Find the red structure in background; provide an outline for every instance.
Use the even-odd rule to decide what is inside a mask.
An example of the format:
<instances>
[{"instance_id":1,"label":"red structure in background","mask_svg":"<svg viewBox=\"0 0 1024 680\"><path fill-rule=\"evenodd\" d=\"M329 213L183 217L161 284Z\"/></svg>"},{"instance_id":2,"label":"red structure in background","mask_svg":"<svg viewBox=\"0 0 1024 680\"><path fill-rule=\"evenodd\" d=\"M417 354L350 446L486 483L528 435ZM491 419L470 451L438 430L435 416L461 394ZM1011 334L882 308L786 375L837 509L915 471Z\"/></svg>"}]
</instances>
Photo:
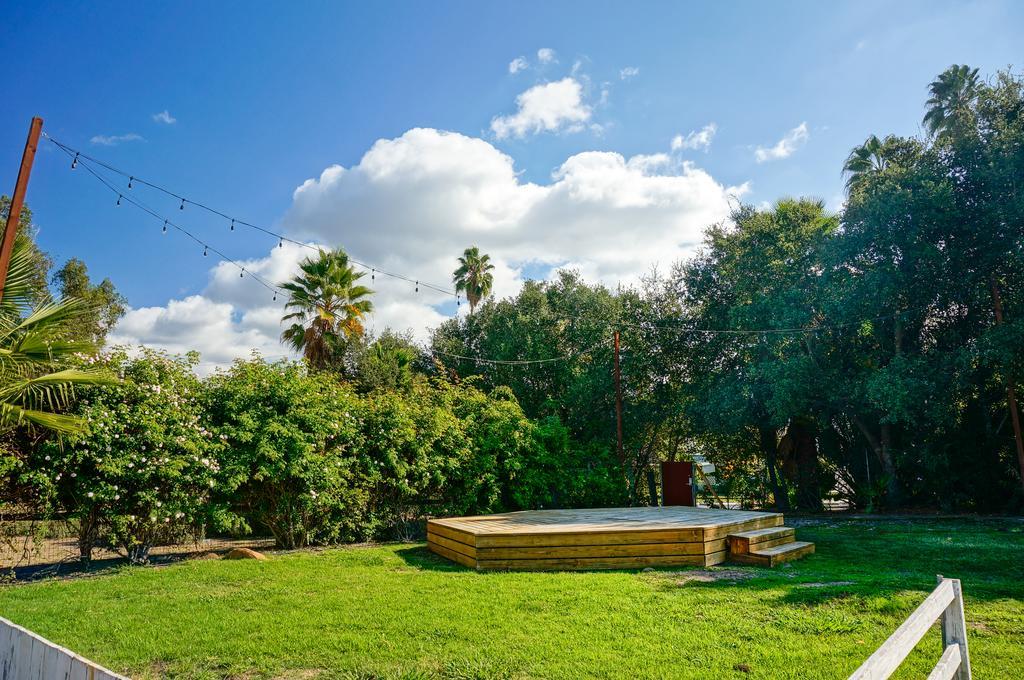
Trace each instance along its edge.
<instances>
[{"instance_id":1,"label":"red structure in background","mask_svg":"<svg viewBox=\"0 0 1024 680\"><path fill-rule=\"evenodd\" d=\"M695 499L693 480L693 462L661 462L662 486L662 497L664 506L695 506Z\"/></svg>"}]
</instances>

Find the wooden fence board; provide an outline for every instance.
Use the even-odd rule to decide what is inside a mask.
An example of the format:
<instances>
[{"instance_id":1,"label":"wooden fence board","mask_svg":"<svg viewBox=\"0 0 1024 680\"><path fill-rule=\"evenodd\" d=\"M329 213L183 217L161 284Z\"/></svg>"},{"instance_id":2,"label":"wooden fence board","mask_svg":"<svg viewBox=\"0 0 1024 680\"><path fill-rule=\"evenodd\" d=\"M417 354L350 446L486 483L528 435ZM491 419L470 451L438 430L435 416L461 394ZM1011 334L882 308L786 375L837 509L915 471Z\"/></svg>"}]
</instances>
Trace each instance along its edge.
<instances>
[{"instance_id":1,"label":"wooden fence board","mask_svg":"<svg viewBox=\"0 0 1024 680\"><path fill-rule=\"evenodd\" d=\"M5 619L0 618L0 680L129 680L121 676Z\"/></svg>"},{"instance_id":2,"label":"wooden fence board","mask_svg":"<svg viewBox=\"0 0 1024 680\"><path fill-rule=\"evenodd\" d=\"M937 620L941 618L944 652L929 676L929 680L970 680L971 676L967 644L961 585L959 580L943 578L940 574L937 586L922 603L872 655L850 676L850 680L886 680L901 664Z\"/></svg>"}]
</instances>

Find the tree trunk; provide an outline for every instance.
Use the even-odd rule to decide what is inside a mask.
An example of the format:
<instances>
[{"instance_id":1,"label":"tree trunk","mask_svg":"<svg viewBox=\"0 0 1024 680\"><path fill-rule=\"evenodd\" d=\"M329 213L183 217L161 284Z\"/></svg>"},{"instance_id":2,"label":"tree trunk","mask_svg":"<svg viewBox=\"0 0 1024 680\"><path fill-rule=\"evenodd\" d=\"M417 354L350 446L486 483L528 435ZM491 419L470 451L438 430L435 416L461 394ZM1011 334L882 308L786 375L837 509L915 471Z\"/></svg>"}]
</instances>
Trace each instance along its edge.
<instances>
[{"instance_id":1,"label":"tree trunk","mask_svg":"<svg viewBox=\"0 0 1024 680\"><path fill-rule=\"evenodd\" d=\"M777 452L778 442L777 431L772 428L759 428L760 447L764 457L773 497L774 509L782 511L789 509L788 493L784 482L778 473L777 464Z\"/></svg>"},{"instance_id":2,"label":"tree trunk","mask_svg":"<svg viewBox=\"0 0 1024 680\"><path fill-rule=\"evenodd\" d=\"M1022 487L1024 487L1024 441L1012 375L1007 374L1007 402L1014 434L1016 450ZM991 291L993 299L996 322L1000 326L1003 322L1003 314L1000 293L995 276L990 276Z\"/></svg>"},{"instance_id":3,"label":"tree trunk","mask_svg":"<svg viewBox=\"0 0 1024 680\"><path fill-rule=\"evenodd\" d=\"M785 462L783 468L789 480L796 486L796 504L799 509L820 513L824 508L821 498L821 480L817 441L815 434L804 419L792 418L787 428L786 434L778 446Z\"/></svg>"},{"instance_id":4,"label":"tree trunk","mask_svg":"<svg viewBox=\"0 0 1024 680\"><path fill-rule=\"evenodd\" d=\"M896 470L892 455L892 433L890 424L881 424L880 429L881 437L875 437L859 417L851 418L868 442L882 466L886 481L886 495L890 504L899 505L902 500L901 495L897 481Z\"/></svg>"}]
</instances>

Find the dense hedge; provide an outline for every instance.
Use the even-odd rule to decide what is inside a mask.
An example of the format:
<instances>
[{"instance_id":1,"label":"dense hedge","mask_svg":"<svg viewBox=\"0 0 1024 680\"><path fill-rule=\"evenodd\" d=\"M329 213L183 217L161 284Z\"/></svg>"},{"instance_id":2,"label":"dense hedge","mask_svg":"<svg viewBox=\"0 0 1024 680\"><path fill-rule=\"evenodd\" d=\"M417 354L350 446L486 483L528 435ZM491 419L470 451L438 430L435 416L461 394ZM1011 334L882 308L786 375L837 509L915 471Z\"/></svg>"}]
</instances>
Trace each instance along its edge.
<instances>
[{"instance_id":1,"label":"dense hedge","mask_svg":"<svg viewBox=\"0 0 1024 680\"><path fill-rule=\"evenodd\" d=\"M556 417L531 422L507 387L483 392L470 380L455 384L418 377L401 389L376 389L363 393L329 373L310 373L302 363L242 360L202 382L192 374L195 357L177 358L147 350L138 357L115 351L99 360L122 378L120 385L82 389L74 410L87 421L87 432L70 440L46 442L29 458L22 476L51 511L68 514L80 527L80 546L84 559L99 541L122 547L133 560L144 561L153 545L210 532L271 534L282 547L411 536L421 532L424 516L485 513L540 507L613 504L624 501L623 483L605 449L579 449Z\"/></svg>"}]
</instances>

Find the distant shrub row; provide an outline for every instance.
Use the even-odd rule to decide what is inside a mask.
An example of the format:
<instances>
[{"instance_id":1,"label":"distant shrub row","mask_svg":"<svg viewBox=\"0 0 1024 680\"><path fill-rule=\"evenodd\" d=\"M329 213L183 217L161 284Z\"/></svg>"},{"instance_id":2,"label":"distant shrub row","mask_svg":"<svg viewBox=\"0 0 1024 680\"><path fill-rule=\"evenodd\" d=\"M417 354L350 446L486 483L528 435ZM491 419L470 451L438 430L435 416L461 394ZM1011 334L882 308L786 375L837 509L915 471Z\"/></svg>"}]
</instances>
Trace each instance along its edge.
<instances>
[{"instance_id":1,"label":"distant shrub row","mask_svg":"<svg viewBox=\"0 0 1024 680\"><path fill-rule=\"evenodd\" d=\"M281 548L406 536L419 533L423 516L483 513L540 507L616 504L624 492L618 465L605 449L579 447L556 417L531 422L507 387L485 393L466 380L458 385L419 378L400 390L376 390L362 395L328 373L310 374L303 365L290 362L237 361L231 369L201 381L192 373L195 357L178 358L152 352L133 357L118 351L99 360L122 379L118 385L81 389L73 411L85 420L86 431L63 441L47 440L20 463L19 477L44 507L74 521L83 559L98 545L118 547L134 561L145 561L152 546L209 533L236 535L271 534Z\"/></svg>"}]
</instances>

